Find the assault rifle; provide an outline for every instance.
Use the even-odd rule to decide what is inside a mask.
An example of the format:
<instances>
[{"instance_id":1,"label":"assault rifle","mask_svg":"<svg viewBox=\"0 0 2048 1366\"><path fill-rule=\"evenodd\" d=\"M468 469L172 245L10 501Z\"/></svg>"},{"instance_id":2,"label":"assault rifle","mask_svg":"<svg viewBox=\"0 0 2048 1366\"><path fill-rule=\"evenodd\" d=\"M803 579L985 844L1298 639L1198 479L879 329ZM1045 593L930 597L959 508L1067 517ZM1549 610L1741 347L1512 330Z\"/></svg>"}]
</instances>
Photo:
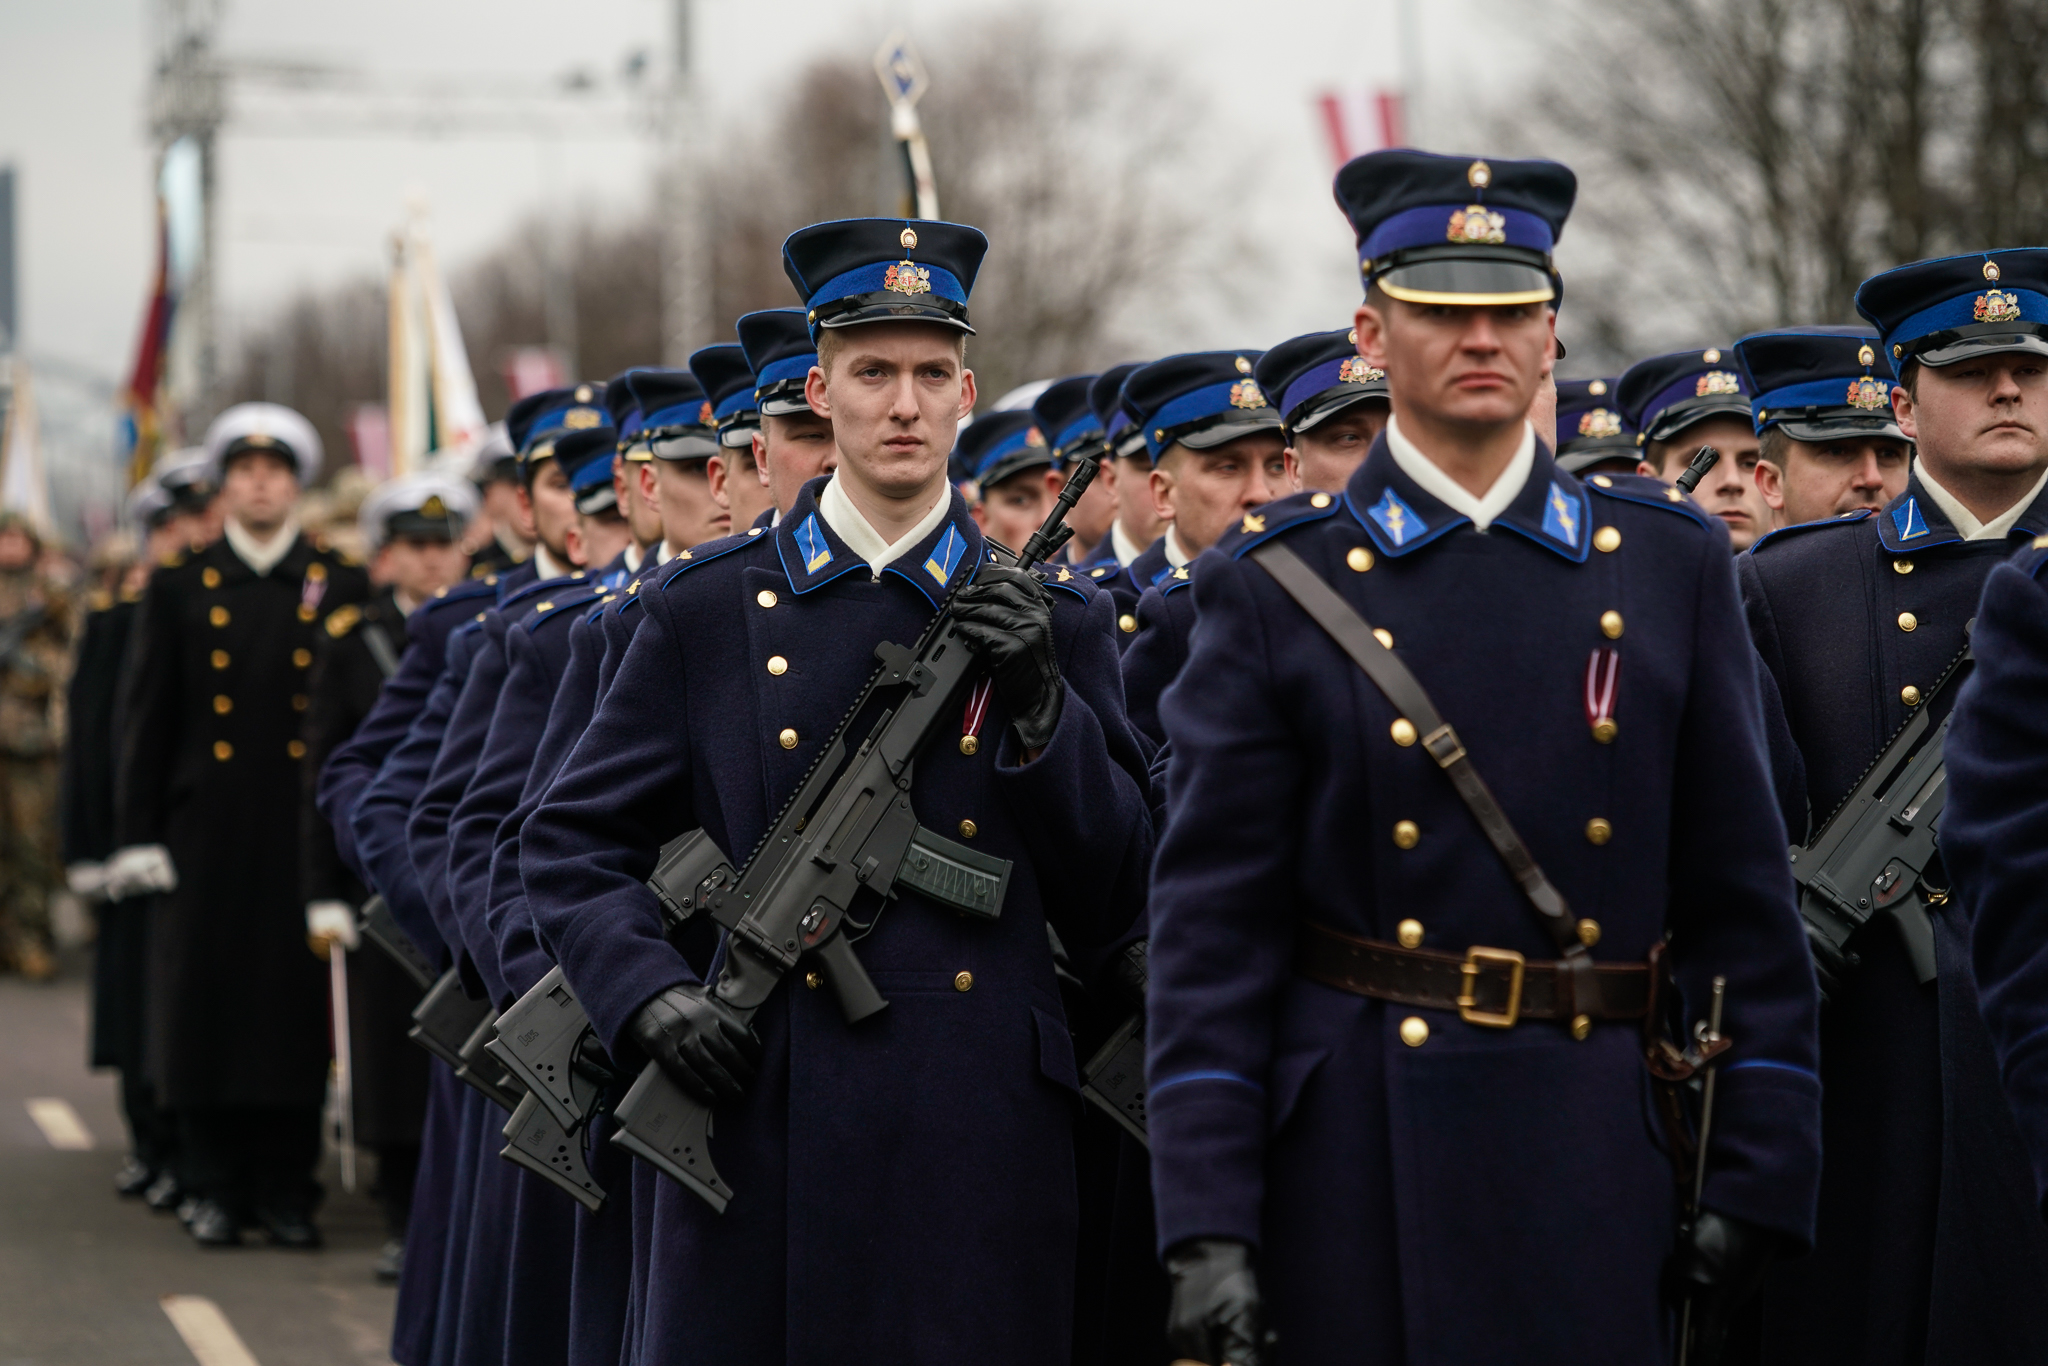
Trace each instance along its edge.
<instances>
[{"instance_id":1,"label":"assault rifle","mask_svg":"<svg viewBox=\"0 0 2048 1366\"><path fill-rule=\"evenodd\" d=\"M1932 924L1927 913L1931 897L1921 878L1937 849L1938 823L1946 801L1944 745L1950 717L1935 726L1931 720L1932 703L1955 681L1971 657L1967 645L1807 846L1792 846L1789 852L1807 931L1846 955L1847 942L1874 917L1887 913L1896 921L1918 978L1923 984L1936 977Z\"/></svg>"},{"instance_id":2,"label":"assault rifle","mask_svg":"<svg viewBox=\"0 0 2048 1366\"><path fill-rule=\"evenodd\" d=\"M949 606L940 610L913 649L885 642L874 649L879 664L797 790L742 869L713 868L695 900L727 933L715 993L740 1019L749 1021L786 975L806 958L820 971L850 1024L887 1007L853 951L850 932L870 930L887 902L908 889L969 916L993 921L1000 913L1012 866L921 828L909 802L915 763L925 744L957 710L978 658L956 630ZM619 1127L612 1141L644 1158L722 1212L733 1195L709 1154L712 1110L678 1088L651 1062L613 1112ZM1084 456L1050 513L1019 554L1017 566L1026 570L1061 547L1072 534L1064 519L1094 475L1097 460ZM855 730L873 703L882 710L855 748ZM864 900L875 906L864 922L853 914Z\"/></svg>"}]
</instances>

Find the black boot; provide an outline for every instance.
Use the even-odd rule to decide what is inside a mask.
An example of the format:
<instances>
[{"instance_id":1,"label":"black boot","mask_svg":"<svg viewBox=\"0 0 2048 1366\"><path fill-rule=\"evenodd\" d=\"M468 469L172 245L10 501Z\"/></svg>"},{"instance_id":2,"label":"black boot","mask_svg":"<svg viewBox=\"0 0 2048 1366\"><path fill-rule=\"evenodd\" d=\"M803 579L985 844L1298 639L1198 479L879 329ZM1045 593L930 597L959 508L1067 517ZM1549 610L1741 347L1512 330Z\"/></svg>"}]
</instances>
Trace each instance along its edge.
<instances>
[{"instance_id":1,"label":"black boot","mask_svg":"<svg viewBox=\"0 0 2048 1366\"><path fill-rule=\"evenodd\" d=\"M165 1213L175 1211L184 1198L183 1186L175 1173L169 1170L163 1170L142 1195L145 1205L154 1212Z\"/></svg>"},{"instance_id":2,"label":"black boot","mask_svg":"<svg viewBox=\"0 0 2048 1366\"><path fill-rule=\"evenodd\" d=\"M322 1237L306 1212L295 1208L280 1206L259 1206L255 1212L255 1223L265 1231L272 1246L300 1250L316 1249L322 1246Z\"/></svg>"},{"instance_id":3,"label":"black boot","mask_svg":"<svg viewBox=\"0 0 2048 1366\"><path fill-rule=\"evenodd\" d=\"M187 1227L195 1242L202 1247L238 1247L242 1245L240 1222L223 1202L210 1198L197 1201Z\"/></svg>"},{"instance_id":4,"label":"black boot","mask_svg":"<svg viewBox=\"0 0 2048 1366\"><path fill-rule=\"evenodd\" d=\"M400 1238L390 1238L385 1241L373 1266L374 1277L379 1284L396 1284L401 1277L405 1250L404 1240Z\"/></svg>"},{"instance_id":5,"label":"black boot","mask_svg":"<svg viewBox=\"0 0 2048 1366\"><path fill-rule=\"evenodd\" d=\"M117 1194L125 1199L142 1197L158 1178L159 1173L131 1154L125 1160L114 1176L114 1183Z\"/></svg>"}]
</instances>

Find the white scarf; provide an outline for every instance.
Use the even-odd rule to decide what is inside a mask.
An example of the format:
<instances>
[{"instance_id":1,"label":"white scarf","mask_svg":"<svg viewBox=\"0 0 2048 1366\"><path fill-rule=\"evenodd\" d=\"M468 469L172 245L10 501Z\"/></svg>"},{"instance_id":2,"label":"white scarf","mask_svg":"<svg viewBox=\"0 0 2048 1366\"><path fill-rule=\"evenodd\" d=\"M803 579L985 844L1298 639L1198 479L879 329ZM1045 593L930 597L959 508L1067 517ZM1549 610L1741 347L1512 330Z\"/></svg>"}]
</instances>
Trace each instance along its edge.
<instances>
[{"instance_id":1,"label":"white scarf","mask_svg":"<svg viewBox=\"0 0 2048 1366\"><path fill-rule=\"evenodd\" d=\"M259 576L266 576L289 552L298 538L300 527L295 517L289 518L269 540L259 540L232 516L224 522L224 536L234 553Z\"/></svg>"},{"instance_id":2,"label":"white scarf","mask_svg":"<svg viewBox=\"0 0 2048 1366\"><path fill-rule=\"evenodd\" d=\"M938 527L950 510L950 487L942 483L936 503L912 528L894 542L885 542L843 490L835 473L818 497L818 514L847 546L868 565L874 578L878 580L883 569L906 553Z\"/></svg>"},{"instance_id":3,"label":"white scarf","mask_svg":"<svg viewBox=\"0 0 2048 1366\"><path fill-rule=\"evenodd\" d=\"M1403 472L1426 492L1456 512L1469 517L1477 530L1483 531L1510 506L1526 484L1532 469L1536 439L1533 427L1525 421L1521 443L1502 472L1483 496L1474 496L1433 461L1400 431L1397 419L1390 417L1386 430L1389 452Z\"/></svg>"}]
</instances>

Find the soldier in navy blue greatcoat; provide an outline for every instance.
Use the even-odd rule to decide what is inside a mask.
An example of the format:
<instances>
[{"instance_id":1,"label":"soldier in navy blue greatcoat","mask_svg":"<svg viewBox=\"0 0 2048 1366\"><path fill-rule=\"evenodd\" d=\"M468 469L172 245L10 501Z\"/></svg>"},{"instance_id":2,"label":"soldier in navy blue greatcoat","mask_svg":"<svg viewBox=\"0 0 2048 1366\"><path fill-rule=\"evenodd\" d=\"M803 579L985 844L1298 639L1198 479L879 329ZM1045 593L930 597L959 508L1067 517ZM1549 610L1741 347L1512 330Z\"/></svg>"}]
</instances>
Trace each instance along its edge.
<instances>
[{"instance_id":1,"label":"soldier in navy blue greatcoat","mask_svg":"<svg viewBox=\"0 0 2048 1366\"><path fill-rule=\"evenodd\" d=\"M1089 402L1090 392L1099 376L1090 374L1066 377L1049 384L1032 403L1032 415L1050 449L1055 467L1070 472L1083 455L1095 455L1105 464L1114 464L1104 439L1103 426ZM1098 466L1098 474L1068 514L1067 524L1074 528L1075 535L1057 557L1072 566L1088 568L1117 563L1110 529L1119 511L1113 472L1105 481Z\"/></svg>"},{"instance_id":2,"label":"soldier in navy blue greatcoat","mask_svg":"<svg viewBox=\"0 0 2048 1366\"><path fill-rule=\"evenodd\" d=\"M2043 536L1987 578L1972 637L1975 668L1957 701L1946 749L1949 793L1941 829L1941 849L1971 934L1970 945L1983 1017L1997 1054L2001 1077L2034 1173L2037 1208L2048 1208L2039 1193L2048 1191L2048 1094L2039 1042L2048 1035L2048 990L2044 990L2043 938L2048 916L2048 712L2048 587L2042 582L2048 561L2048 536Z\"/></svg>"},{"instance_id":3,"label":"soldier in navy blue greatcoat","mask_svg":"<svg viewBox=\"0 0 2048 1366\"><path fill-rule=\"evenodd\" d=\"M856 220L804 229L786 245L786 264L818 321L822 355L808 382L812 406L833 420L842 463L833 478L812 483L772 531L706 544L634 597L643 616L590 725L521 835L521 866L532 915L613 1056L649 1053L677 1084L716 1101L715 1160L737 1193L723 1215L666 1180L657 1191L644 1297L630 1354L641 1360L1044 1363L1068 1353L1074 1226L1071 1132L1078 1084L1044 925L1052 919L1071 948L1114 938L1138 904L1150 852L1141 745L1121 716L1109 600L1074 579L1046 584L996 561L944 476L954 425L974 399L956 340L983 239L971 229L931 222ZM871 673L877 642L914 640L943 604L991 664L993 687L919 761L910 795L921 821L1015 862L999 920L971 923L906 893L855 948L890 1008L853 1027L799 969L743 1027L664 938L655 901L642 885L661 843L695 825L744 860Z\"/></svg>"},{"instance_id":4,"label":"soldier in navy blue greatcoat","mask_svg":"<svg viewBox=\"0 0 2048 1366\"><path fill-rule=\"evenodd\" d=\"M1394 417L1339 498L1299 493L1238 527L1197 566L1192 657L1163 702L1172 791L1151 893L1148 1104L1161 1249L1176 1286L1170 1333L1181 1355L1208 1362L1649 1362L1668 1359L1672 1326L1660 1268L1716 1323L1771 1252L1807 1242L1819 1161L1814 997L1764 758L1760 710L1724 535L1658 483L1561 472L1523 417L1552 348L1550 248L1575 188L1565 167L1383 151L1350 163L1336 188L1357 229L1369 290L1357 321L1363 357L1389 375ZM1673 1250L1679 1198L1643 1055L1650 957L1666 939L1688 1020L1703 1016L1710 978L1727 978L1726 1033L1703 1210ZM1451 729L1425 733L1378 689L1267 570L1264 555L1284 548L1365 621L1430 694ZM1540 915L1439 765L1474 765L1548 883ZM1543 981L1571 989L1545 1005Z\"/></svg>"},{"instance_id":5,"label":"soldier in navy blue greatcoat","mask_svg":"<svg viewBox=\"0 0 2048 1366\"><path fill-rule=\"evenodd\" d=\"M1288 489L1339 492L1385 424L1389 412L1385 373L1370 366L1356 353L1355 329L1340 329L1295 337L1264 352L1255 368L1255 379L1282 416Z\"/></svg>"},{"instance_id":6,"label":"soldier in navy blue greatcoat","mask_svg":"<svg viewBox=\"0 0 2048 1366\"><path fill-rule=\"evenodd\" d=\"M1557 382L1557 408L1556 459L1560 468L1585 478L1593 473L1635 474L1639 459L1637 436L1621 412L1614 390L1617 381L1598 378L1589 380L1562 380Z\"/></svg>"},{"instance_id":7,"label":"soldier in navy blue greatcoat","mask_svg":"<svg viewBox=\"0 0 2048 1366\"><path fill-rule=\"evenodd\" d=\"M1170 357L1139 368L1126 380L1122 400L1153 459L1152 490L1161 515L1172 514L1162 537L1129 567L1144 588L1137 609L1137 634L1122 658L1128 713L1138 729L1156 742L1164 738L1158 715L1158 699L1186 663L1194 606L1184 593L1191 561L1231 529L1257 521L1255 511L1286 491L1285 437L1280 413L1252 373L1262 353L1254 351L1216 351Z\"/></svg>"},{"instance_id":8,"label":"soldier in navy blue greatcoat","mask_svg":"<svg viewBox=\"0 0 2048 1366\"><path fill-rule=\"evenodd\" d=\"M1906 490L1883 509L1781 530L1737 561L1756 649L1778 682L1807 776L1816 830L1918 707L1946 715L1955 697L1936 686L1967 645L1966 628L1988 574L2022 539L2048 531L2048 416L2041 325L2048 322L2048 250L1986 252L1900 267L1863 283L1857 307L1877 328L1901 378L1886 396L1901 431L1919 445ZM1774 1275L1764 1298L1763 1349L1765 1362L1901 1363L2041 1359L2048 1355L2048 1317L2036 1292L2048 1279L2048 1240L2034 1216L2027 1175L1969 977L1966 924L1952 899L1931 914L1936 979L1925 980L1894 920L1878 918L1849 942L1852 959L1823 953L1824 1175L1815 1255ZM1860 368L1834 377L1842 395L1885 382ZM1927 875L1938 900L1946 879L1938 866Z\"/></svg>"},{"instance_id":9,"label":"soldier in navy blue greatcoat","mask_svg":"<svg viewBox=\"0 0 2048 1366\"><path fill-rule=\"evenodd\" d=\"M1117 606L1118 649L1128 648L1137 629L1136 606L1144 586L1132 574L1132 563L1159 538L1159 522L1149 494L1150 456L1139 429L1120 403L1123 383L1141 364L1127 363L1110 368L1094 378L1088 389L1088 405L1102 428L1105 454L1097 479L1111 481L1118 511L1107 533L1083 567L1098 587L1110 594Z\"/></svg>"}]
</instances>

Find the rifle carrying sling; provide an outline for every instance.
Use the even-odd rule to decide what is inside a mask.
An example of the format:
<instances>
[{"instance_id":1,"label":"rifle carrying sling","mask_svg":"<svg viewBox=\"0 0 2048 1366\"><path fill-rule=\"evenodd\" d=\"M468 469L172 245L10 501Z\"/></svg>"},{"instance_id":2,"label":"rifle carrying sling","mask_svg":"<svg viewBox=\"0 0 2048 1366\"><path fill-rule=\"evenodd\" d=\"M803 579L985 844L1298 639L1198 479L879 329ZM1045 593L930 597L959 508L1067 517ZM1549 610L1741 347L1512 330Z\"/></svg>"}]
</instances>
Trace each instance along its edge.
<instances>
[{"instance_id":1,"label":"rifle carrying sling","mask_svg":"<svg viewBox=\"0 0 2048 1366\"><path fill-rule=\"evenodd\" d=\"M1555 978L1547 993L1555 1019L1640 1018L1649 1006L1648 965L1601 966L1594 962L1567 902L1539 866L1471 762L1465 748L1409 668L1374 635L1368 623L1287 546L1274 539L1252 551L1250 556L1319 625L1416 729L1420 743L1445 773L1525 896L1561 956L1557 964L1520 966L1513 971L1516 1010L1494 1011L1473 1008L1477 986L1490 959L1486 950L1455 960L1466 985L1452 1003L1469 1022L1497 1024L1534 1011L1520 1004L1536 975ZM1433 974L1427 961L1444 956L1371 941L1361 941L1310 923L1299 950L1298 966L1313 979L1360 994L1418 1004L1435 1004L1395 992L1403 979L1425 980ZM1346 942L1367 947L1379 965L1366 972ZM1611 981L1618 999L1610 1005L1603 990ZM1644 984L1622 986L1639 973Z\"/></svg>"}]
</instances>

